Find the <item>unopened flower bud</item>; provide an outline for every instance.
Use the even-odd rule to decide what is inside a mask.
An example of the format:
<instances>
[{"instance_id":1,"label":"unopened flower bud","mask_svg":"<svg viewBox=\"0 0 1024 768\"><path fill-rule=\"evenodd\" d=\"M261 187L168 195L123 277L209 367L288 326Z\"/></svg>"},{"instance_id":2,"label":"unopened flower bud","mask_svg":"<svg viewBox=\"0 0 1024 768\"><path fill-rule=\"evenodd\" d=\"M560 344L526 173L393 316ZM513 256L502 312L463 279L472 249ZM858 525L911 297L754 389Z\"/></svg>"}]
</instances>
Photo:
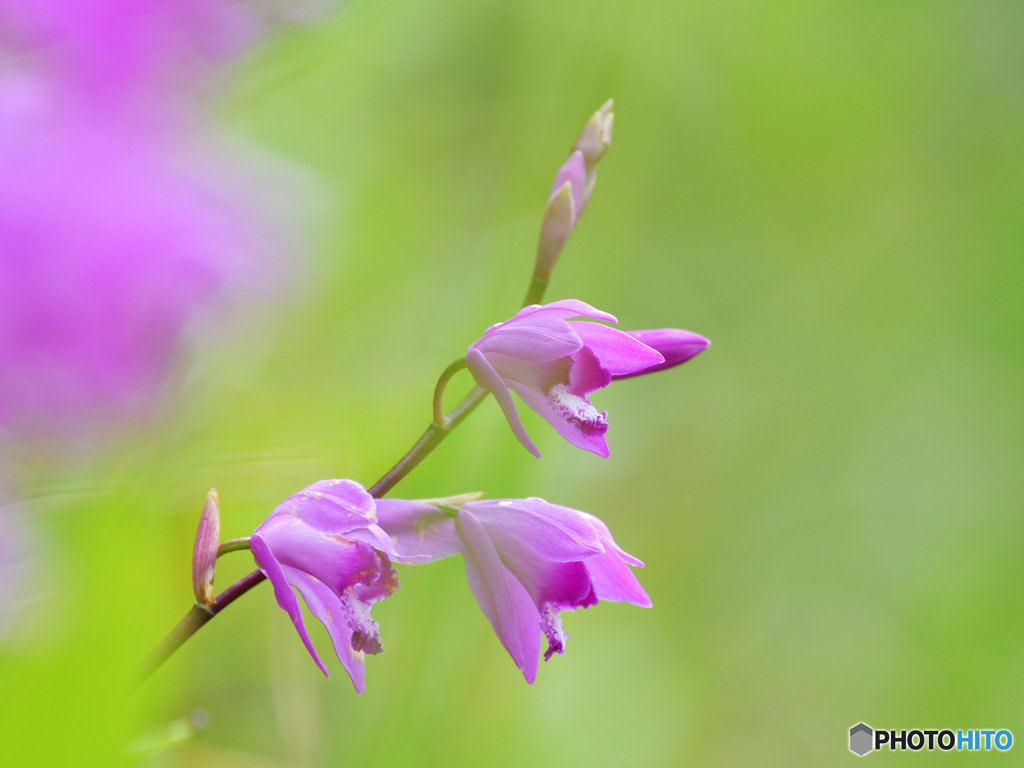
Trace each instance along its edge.
<instances>
[{"instance_id":1,"label":"unopened flower bud","mask_svg":"<svg viewBox=\"0 0 1024 768\"><path fill-rule=\"evenodd\" d=\"M609 99L600 109L591 116L573 146L573 150L577 150L583 153L588 171L600 160L610 147L614 113L612 112L613 100Z\"/></svg>"},{"instance_id":2,"label":"unopened flower bud","mask_svg":"<svg viewBox=\"0 0 1024 768\"><path fill-rule=\"evenodd\" d=\"M213 586L219 541L219 502L216 488L211 488L206 498L197 530L194 547L192 567L193 589L197 603L201 605L212 605L214 601Z\"/></svg>"},{"instance_id":3,"label":"unopened flower bud","mask_svg":"<svg viewBox=\"0 0 1024 768\"><path fill-rule=\"evenodd\" d=\"M550 197L544 213L538 245L533 277L535 281L548 281L559 256L572 231L576 216L576 208L571 183L567 181Z\"/></svg>"}]
</instances>

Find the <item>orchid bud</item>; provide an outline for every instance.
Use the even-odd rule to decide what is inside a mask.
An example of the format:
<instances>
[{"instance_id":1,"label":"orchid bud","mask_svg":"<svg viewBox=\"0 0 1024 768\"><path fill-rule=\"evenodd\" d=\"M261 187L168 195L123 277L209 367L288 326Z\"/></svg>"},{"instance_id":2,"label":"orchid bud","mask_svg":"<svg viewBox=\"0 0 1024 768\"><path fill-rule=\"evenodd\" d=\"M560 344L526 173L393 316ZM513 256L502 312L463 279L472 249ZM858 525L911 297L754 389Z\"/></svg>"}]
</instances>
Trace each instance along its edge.
<instances>
[{"instance_id":1,"label":"orchid bud","mask_svg":"<svg viewBox=\"0 0 1024 768\"><path fill-rule=\"evenodd\" d=\"M577 150L583 153L589 172L604 155L611 145L611 137L614 114L611 110L613 106L613 100L609 99L600 109L591 116L573 146L573 150Z\"/></svg>"},{"instance_id":2,"label":"orchid bud","mask_svg":"<svg viewBox=\"0 0 1024 768\"><path fill-rule=\"evenodd\" d=\"M565 182L549 199L542 223L533 277L535 281L548 281L559 256L572 231L576 216L576 206L570 180Z\"/></svg>"},{"instance_id":3,"label":"orchid bud","mask_svg":"<svg viewBox=\"0 0 1024 768\"><path fill-rule=\"evenodd\" d=\"M556 262L570 234L585 208L596 181L596 164L610 147L613 118L612 107L613 103L610 99L589 119L573 146L573 150L569 158L557 171L542 223L531 289L526 303L535 303L549 280ZM539 293L534 294L534 286L540 286Z\"/></svg>"},{"instance_id":4,"label":"orchid bud","mask_svg":"<svg viewBox=\"0 0 1024 768\"><path fill-rule=\"evenodd\" d=\"M596 165L604 155L610 147L614 115L612 111L613 100L608 100L588 121L574 145L573 149L582 153L584 157L586 166L586 176L582 192L582 198L577 213L577 218L582 215L596 182Z\"/></svg>"},{"instance_id":5,"label":"orchid bud","mask_svg":"<svg viewBox=\"0 0 1024 768\"><path fill-rule=\"evenodd\" d=\"M194 595L198 604L208 606L214 604L213 586L219 541L219 502L216 488L211 488L206 498L197 530L193 552L192 573Z\"/></svg>"}]
</instances>

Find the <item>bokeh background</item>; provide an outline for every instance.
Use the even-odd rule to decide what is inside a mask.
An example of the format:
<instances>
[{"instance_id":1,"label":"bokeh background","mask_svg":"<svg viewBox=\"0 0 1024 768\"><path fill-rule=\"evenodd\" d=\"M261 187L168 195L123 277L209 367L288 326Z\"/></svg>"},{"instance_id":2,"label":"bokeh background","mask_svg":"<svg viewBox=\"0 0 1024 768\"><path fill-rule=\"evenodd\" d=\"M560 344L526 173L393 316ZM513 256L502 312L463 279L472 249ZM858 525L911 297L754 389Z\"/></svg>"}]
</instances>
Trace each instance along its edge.
<instances>
[{"instance_id":1,"label":"bokeh background","mask_svg":"<svg viewBox=\"0 0 1024 768\"><path fill-rule=\"evenodd\" d=\"M183 363L173 405L72 461L36 456L30 440L5 451L22 500L33 560L5 578L29 596L0 643L0 751L9 765L280 766L513 766L828 765L850 760L845 734L858 721L889 728L1007 728L1024 739L1024 519L1022 515L1024 274L1024 5L1008 0L877 2L481 2L477 0L352 0L297 28L280 28L218 70L210 123L303 169L302 194L287 184L260 189L263 198L304 211L302 245L284 256L294 284L285 297L249 307L239 330L206 335ZM190 545L207 488L219 488L224 538L249 534L281 499L325 476L374 482L426 427L435 376L489 325L512 314L524 294L549 181L585 120L607 97L615 97L615 136L589 207L557 267L547 298L577 297L619 316L622 328L685 327L712 338L712 349L678 370L616 384L593 399L611 414L609 461L573 449L536 417L526 423L545 458L537 462L514 439L493 402L487 402L395 492L409 498L483 489L493 496L537 495L602 516L622 546L648 563L640 575L655 609L608 604L564 616L570 644L527 687L471 598L459 558L401 572L402 590L374 608L387 652L367 660L367 693L358 697L335 659L330 681L319 674L265 585L230 608L135 691L134 666L190 606ZM247 553L222 559L219 586L253 568ZM968 765L998 758L985 754L956 758Z\"/></svg>"}]
</instances>

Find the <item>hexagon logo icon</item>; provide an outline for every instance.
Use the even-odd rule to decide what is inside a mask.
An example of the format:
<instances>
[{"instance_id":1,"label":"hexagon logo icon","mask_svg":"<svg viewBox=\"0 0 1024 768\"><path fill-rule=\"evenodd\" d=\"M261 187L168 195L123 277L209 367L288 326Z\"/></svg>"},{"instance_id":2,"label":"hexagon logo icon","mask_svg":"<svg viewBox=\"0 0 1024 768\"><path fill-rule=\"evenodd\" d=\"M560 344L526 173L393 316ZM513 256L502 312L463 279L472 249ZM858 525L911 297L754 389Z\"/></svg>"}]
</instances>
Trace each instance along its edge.
<instances>
[{"instance_id":1,"label":"hexagon logo icon","mask_svg":"<svg viewBox=\"0 0 1024 768\"><path fill-rule=\"evenodd\" d=\"M859 756L864 756L873 750L873 731L871 727L862 722L850 728L849 733L849 750Z\"/></svg>"}]
</instances>

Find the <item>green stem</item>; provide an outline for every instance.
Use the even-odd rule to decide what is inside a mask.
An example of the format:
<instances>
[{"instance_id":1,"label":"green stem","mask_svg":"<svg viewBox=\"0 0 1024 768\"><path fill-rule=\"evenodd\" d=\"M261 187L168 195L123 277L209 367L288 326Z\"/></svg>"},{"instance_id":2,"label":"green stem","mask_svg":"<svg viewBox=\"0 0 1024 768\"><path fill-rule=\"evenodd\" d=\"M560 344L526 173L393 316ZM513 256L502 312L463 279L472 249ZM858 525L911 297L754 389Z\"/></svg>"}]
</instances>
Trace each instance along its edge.
<instances>
[{"instance_id":1,"label":"green stem","mask_svg":"<svg viewBox=\"0 0 1024 768\"><path fill-rule=\"evenodd\" d=\"M545 293L549 283L548 279L534 277L531 281L529 288L523 303L523 307L540 303Z\"/></svg>"},{"instance_id":2,"label":"green stem","mask_svg":"<svg viewBox=\"0 0 1024 768\"><path fill-rule=\"evenodd\" d=\"M410 450L379 480L369 488L369 493L375 498L381 498L387 493L441 443L441 442L487 395L489 391L477 386L443 419L443 427L433 421Z\"/></svg>"},{"instance_id":3,"label":"green stem","mask_svg":"<svg viewBox=\"0 0 1024 768\"><path fill-rule=\"evenodd\" d=\"M230 552L244 550L250 550L250 537L240 537L222 542L218 547L217 554L218 558Z\"/></svg>"},{"instance_id":4,"label":"green stem","mask_svg":"<svg viewBox=\"0 0 1024 768\"><path fill-rule=\"evenodd\" d=\"M435 387L433 398L433 424L443 428L447 423L443 408L443 396L447 385L451 378L459 371L466 367L466 363L465 358L460 358L448 366L441 374Z\"/></svg>"},{"instance_id":5,"label":"green stem","mask_svg":"<svg viewBox=\"0 0 1024 768\"><path fill-rule=\"evenodd\" d=\"M141 667L139 681L145 680L185 642L215 616L242 595L266 579L265 575L257 569L229 587L216 597L213 604L208 606L194 605L178 624L147 657Z\"/></svg>"}]
</instances>

